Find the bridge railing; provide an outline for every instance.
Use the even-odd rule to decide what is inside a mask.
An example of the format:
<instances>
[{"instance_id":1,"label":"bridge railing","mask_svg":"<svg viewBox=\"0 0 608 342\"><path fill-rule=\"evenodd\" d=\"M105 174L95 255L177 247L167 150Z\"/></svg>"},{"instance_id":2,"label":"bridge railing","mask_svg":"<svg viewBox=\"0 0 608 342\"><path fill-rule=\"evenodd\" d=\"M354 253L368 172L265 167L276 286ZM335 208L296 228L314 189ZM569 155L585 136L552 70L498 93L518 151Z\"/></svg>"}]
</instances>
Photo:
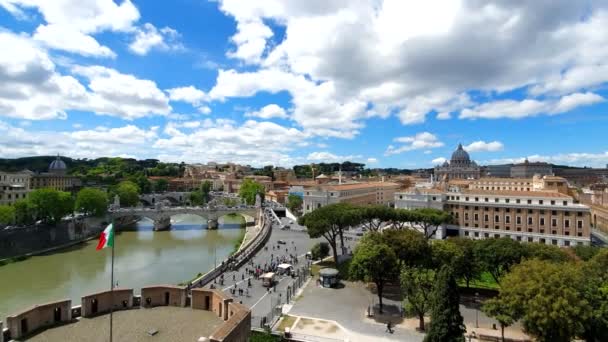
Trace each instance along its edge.
<instances>
[{"instance_id":1,"label":"bridge railing","mask_svg":"<svg viewBox=\"0 0 608 342\"><path fill-rule=\"evenodd\" d=\"M271 228L271 220L267 219L263 211L260 214L260 219L261 231L251 240L238 251L212 270L192 281L192 287L203 287L230 267L238 268L250 259L253 255L259 251L266 242L270 236Z\"/></svg>"}]
</instances>

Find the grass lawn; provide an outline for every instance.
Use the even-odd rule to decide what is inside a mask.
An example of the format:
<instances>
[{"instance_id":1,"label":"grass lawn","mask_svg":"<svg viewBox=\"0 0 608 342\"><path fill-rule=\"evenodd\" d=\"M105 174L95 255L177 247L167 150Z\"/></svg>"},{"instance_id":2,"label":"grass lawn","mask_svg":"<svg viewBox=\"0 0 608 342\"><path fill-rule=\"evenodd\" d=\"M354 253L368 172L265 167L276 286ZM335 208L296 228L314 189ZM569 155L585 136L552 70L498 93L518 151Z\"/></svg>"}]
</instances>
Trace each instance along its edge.
<instances>
[{"instance_id":1,"label":"grass lawn","mask_svg":"<svg viewBox=\"0 0 608 342\"><path fill-rule=\"evenodd\" d=\"M267 333L261 333L256 331L252 331L250 338L250 342L278 342L282 341L282 337L272 335Z\"/></svg>"},{"instance_id":2,"label":"grass lawn","mask_svg":"<svg viewBox=\"0 0 608 342\"><path fill-rule=\"evenodd\" d=\"M486 289L497 290L500 288L499 286L489 272L485 272L481 274L480 278L476 280L472 280L469 284L470 288L475 288ZM466 281L462 280L458 283L460 287L466 287Z\"/></svg>"},{"instance_id":3,"label":"grass lawn","mask_svg":"<svg viewBox=\"0 0 608 342\"><path fill-rule=\"evenodd\" d=\"M288 327L290 328L295 322L297 318L298 317L287 315L285 315L279 325L277 329L277 330L282 331L283 331Z\"/></svg>"}]
</instances>

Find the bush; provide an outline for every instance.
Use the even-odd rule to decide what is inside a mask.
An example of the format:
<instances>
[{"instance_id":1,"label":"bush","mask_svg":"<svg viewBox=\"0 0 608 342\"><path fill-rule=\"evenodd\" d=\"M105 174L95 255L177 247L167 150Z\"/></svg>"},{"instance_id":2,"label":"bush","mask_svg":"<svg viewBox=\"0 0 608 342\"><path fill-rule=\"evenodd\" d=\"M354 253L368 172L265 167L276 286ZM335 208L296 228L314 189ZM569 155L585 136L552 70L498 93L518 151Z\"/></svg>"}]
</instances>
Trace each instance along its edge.
<instances>
[{"instance_id":1,"label":"bush","mask_svg":"<svg viewBox=\"0 0 608 342\"><path fill-rule=\"evenodd\" d=\"M328 243L324 242L321 242L314 245L311 250L312 256L313 259L317 260L322 259L327 256L329 255L330 248Z\"/></svg>"}]
</instances>

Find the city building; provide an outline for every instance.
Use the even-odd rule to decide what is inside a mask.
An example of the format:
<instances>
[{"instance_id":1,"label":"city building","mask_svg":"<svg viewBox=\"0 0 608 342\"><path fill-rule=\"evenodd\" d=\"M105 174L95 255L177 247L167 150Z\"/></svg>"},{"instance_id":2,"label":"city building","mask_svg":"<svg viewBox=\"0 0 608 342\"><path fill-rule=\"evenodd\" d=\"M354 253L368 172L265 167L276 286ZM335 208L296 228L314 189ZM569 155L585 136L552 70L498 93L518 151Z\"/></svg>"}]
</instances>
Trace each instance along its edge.
<instances>
[{"instance_id":1,"label":"city building","mask_svg":"<svg viewBox=\"0 0 608 342\"><path fill-rule=\"evenodd\" d=\"M415 187L402 192L395 192L395 208L406 209L432 208L440 210L444 209L445 196L446 196L444 192L440 190L431 188L421 188Z\"/></svg>"},{"instance_id":2,"label":"city building","mask_svg":"<svg viewBox=\"0 0 608 342\"><path fill-rule=\"evenodd\" d=\"M565 167L554 167L553 171L556 176L560 176L568 180L570 184L581 187L585 187L593 184L600 183L604 183L608 182L608 168L587 168Z\"/></svg>"},{"instance_id":3,"label":"city building","mask_svg":"<svg viewBox=\"0 0 608 342\"><path fill-rule=\"evenodd\" d=\"M25 199L31 190L31 181L33 172L27 170L17 172L4 172L0 171L0 205L11 205L18 200Z\"/></svg>"},{"instance_id":4,"label":"city building","mask_svg":"<svg viewBox=\"0 0 608 342\"><path fill-rule=\"evenodd\" d=\"M487 177L498 178L506 178L511 177L511 169L513 165L514 164L505 164L501 165L490 165L482 167L482 172L483 176Z\"/></svg>"},{"instance_id":5,"label":"city building","mask_svg":"<svg viewBox=\"0 0 608 342\"><path fill-rule=\"evenodd\" d=\"M49 166L48 172L45 173L33 174L31 180L31 189L50 188L63 191L74 191L81 187L82 183L79 177L71 176L67 175L67 166L58 155L55 160L53 160Z\"/></svg>"},{"instance_id":6,"label":"city building","mask_svg":"<svg viewBox=\"0 0 608 342\"><path fill-rule=\"evenodd\" d=\"M589 206L576 202L573 197L561 192L560 180L539 177L546 188L527 191L527 184L512 184L517 190L504 190L510 186L496 182L493 189L487 190L487 181L480 180L469 189L458 189L454 191L442 191L435 189L412 189L395 193L395 207L404 209L433 208L450 212L454 221L438 230L440 239L446 236L458 236L474 238L509 237L517 241L536 242L562 246L585 245L590 244L591 211Z\"/></svg>"},{"instance_id":7,"label":"city building","mask_svg":"<svg viewBox=\"0 0 608 342\"><path fill-rule=\"evenodd\" d=\"M450 162L446 161L440 166L435 167L434 172L435 178L439 181L448 181L452 179L475 179L480 178L481 171L479 166L475 162L471 160L469 154L463 149L462 144L459 144L457 149L452 154Z\"/></svg>"},{"instance_id":8,"label":"city building","mask_svg":"<svg viewBox=\"0 0 608 342\"><path fill-rule=\"evenodd\" d=\"M304 214L326 205L337 203L348 203L358 205L370 205L374 204L387 205L391 205L394 203L395 193L400 187L398 183L382 182L373 182L369 183L326 184L320 184L313 186L304 187L304 198L303 202Z\"/></svg>"},{"instance_id":9,"label":"city building","mask_svg":"<svg viewBox=\"0 0 608 342\"><path fill-rule=\"evenodd\" d=\"M450 229L455 230L459 236L475 238L502 237L509 237L519 241L544 243L561 246L588 245L590 241L590 207L576 202L572 197L558 192L542 191L502 191L468 190L463 192L446 193L445 209L450 212L455 221L453 225L447 225L448 235Z\"/></svg>"},{"instance_id":10,"label":"city building","mask_svg":"<svg viewBox=\"0 0 608 342\"><path fill-rule=\"evenodd\" d=\"M273 176L275 181L280 181L284 182L289 183L296 180L296 176L293 170L292 169L276 168L273 172Z\"/></svg>"},{"instance_id":11,"label":"city building","mask_svg":"<svg viewBox=\"0 0 608 342\"><path fill-rule=\"evenodd\" d=\"M511 167L511 178L531 178L537 174L542 176L547 175L553 175L553 169L552 165L545 162L529 162L527 157L523 163L515 164Z\"/></svg>"}]
</instances>

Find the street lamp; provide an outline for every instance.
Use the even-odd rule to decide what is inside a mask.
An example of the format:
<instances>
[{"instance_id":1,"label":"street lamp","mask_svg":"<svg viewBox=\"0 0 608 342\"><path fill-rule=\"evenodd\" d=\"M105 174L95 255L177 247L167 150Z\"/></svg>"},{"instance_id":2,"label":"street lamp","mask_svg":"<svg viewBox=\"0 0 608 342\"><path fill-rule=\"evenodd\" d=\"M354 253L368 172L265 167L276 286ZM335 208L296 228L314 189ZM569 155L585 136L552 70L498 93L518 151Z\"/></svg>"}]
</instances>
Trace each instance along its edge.
<instances>
[{"instance_id":1,"label":"street lamp","mask_svg":"<svg viewBox=\"0 0 608 342\"><path fill-rule=\"evenodd\" d=\"M476 328L479 328L478 319L478 310L479 312L478 303L478 298L479 294L477 291L475 294L475 298L476 320Z\"/></svg>"}]
</instances>

